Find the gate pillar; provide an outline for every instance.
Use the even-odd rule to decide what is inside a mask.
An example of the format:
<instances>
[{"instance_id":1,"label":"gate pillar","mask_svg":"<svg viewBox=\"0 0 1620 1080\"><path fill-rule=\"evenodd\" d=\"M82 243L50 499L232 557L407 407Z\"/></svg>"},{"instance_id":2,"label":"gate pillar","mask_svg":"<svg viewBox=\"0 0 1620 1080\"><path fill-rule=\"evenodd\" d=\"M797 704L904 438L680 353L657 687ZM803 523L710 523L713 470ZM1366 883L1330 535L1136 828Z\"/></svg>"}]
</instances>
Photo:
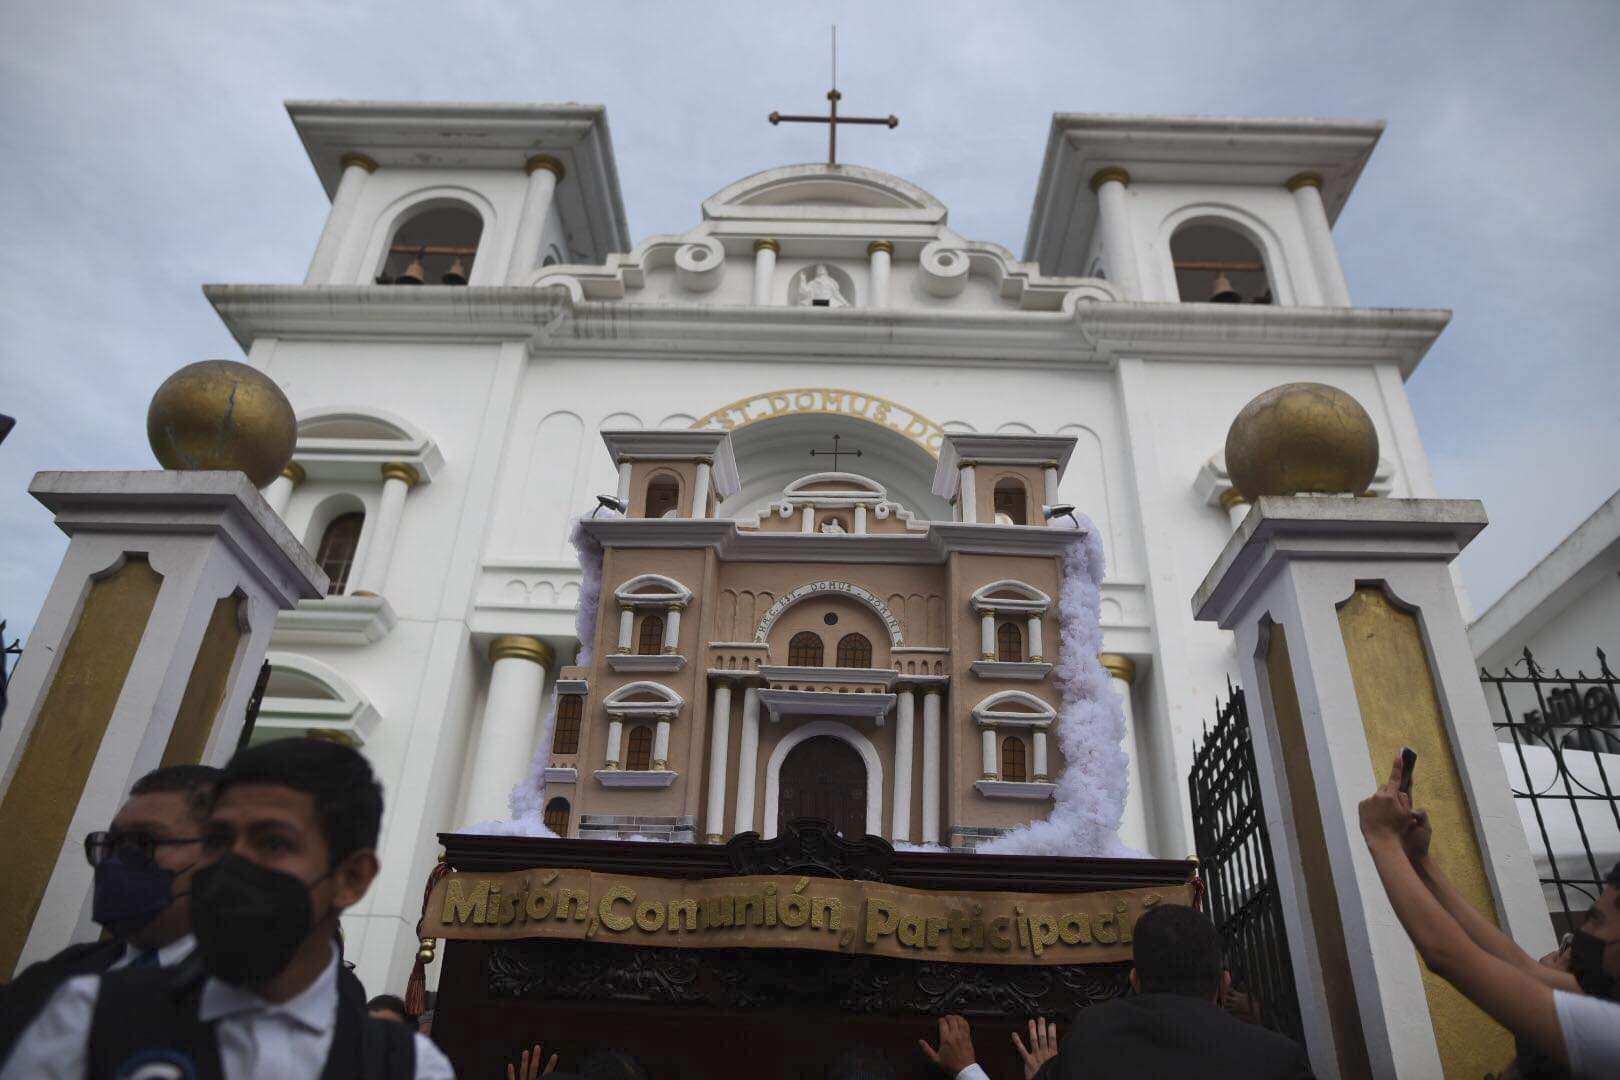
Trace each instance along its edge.
<instances>
[{"instance_id":1,"label":"gate pillar","mask_svg":"<svg viewBox=\"0 0 1620 1080\"><path fill-rule=\"evenodd\" d=\"M1307 1037L1316 1071L1321 1076L1476 1077L1500 1068L1514 1053L1510 1036L1423 966L1390 908L1359 831L1357 804L1382 782L1402 745L1416 749L1415 800L1435 821L1435 857L1468 898L1534 954L1555 946L1546 907L1497 748L1448 565L1487 522L1479 502L1314 495L1259 497L1192 599L1195 617L1234 631L1243 683L1250 687L1255 748Z\"/></svg>"}]
</instances>

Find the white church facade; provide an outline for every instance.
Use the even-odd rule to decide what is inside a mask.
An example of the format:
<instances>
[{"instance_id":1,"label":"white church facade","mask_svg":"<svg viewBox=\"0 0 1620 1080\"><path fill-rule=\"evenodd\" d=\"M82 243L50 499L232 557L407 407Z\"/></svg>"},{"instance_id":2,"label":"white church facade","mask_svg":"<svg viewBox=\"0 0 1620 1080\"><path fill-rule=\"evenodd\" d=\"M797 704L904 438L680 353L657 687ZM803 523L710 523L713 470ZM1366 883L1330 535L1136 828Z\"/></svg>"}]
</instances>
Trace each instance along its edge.
<instances>
[{"instance_id":1,"label":"white church facade","mask_svg":"<svg viewBox=\"0 0 1620 1080\"><path fill-rule=\"evenodd\" d=\"M1126 705L1131 788L1121 839L1156 856L1181 857L1192 851L1186 779L1194 742L1237 666L1230 634L1194 621L1188 602L1245 510L1226 478L1220 453L1231 418L1257 393L1285 382L1316 381L1346 390L1371 414L1383 450L1373 494L1431 498L1435 490L1403 384L1447 323L1445 311L1354 307L1330 231L1379 138L1379 123L1056 115L1040 171L1023 255L953 232L938 200L905 180L853 165L782 166L719 188L684 235L637 238L628 231L605 111L596 107L341 103L288 106L333 207L302 285L210 285L207 295L250 359L282 387L300 418L296 455L265 497L328 571L333 592L279 617L271 644L272 674L257 723L260 736L314 731L353 742L371 758L389 794L378 883L344 927L367 984L401 986L414 956L422 883L438 855L437 835L499 814L536 749L555 685L574 658L581 571L568 539L572 520L615 493L645 508L649 493L621 489L622 456L601 433L655 429L726 433L736 475L707 482L703 513L752 521L838 442L863 455L847 466L920 521L964 520L935 478L940 454L968 433L1060 437L1074 444L1060 478L1029 505L1071 503L1094 523L1108 558L1100 605L1106 664ZM583 764L574 783L603 783Z\"/></svg>"}]
</instances>

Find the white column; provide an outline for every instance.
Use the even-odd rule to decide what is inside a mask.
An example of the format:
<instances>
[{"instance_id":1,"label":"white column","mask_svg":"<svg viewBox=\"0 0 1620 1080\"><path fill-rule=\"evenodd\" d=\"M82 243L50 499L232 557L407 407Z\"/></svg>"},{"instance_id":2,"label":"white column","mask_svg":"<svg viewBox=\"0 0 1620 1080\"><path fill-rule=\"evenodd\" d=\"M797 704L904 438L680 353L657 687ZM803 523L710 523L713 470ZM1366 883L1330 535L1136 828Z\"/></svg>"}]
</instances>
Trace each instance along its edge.
<instances>
[{"instance_id":1,"label":"white column","mask_svg":"<svg viewBox=\"0 0 1620 1080\"><path fill-rule=\"evenodd\" d=\"M1219 499L1221 507L1227 512L1231 525L1234 531L1241 525L1250 508L1250 503L1234 487L1224 492Z\"/></svg>"},{"instance_id":2,"label":"white column","mask_svg":"<svg viewBox=\"0 0 1620 1080\"><path fill-rule=\"evenodd\" d=\"M332 201L331 209L307 273L304 284L333 284L330 280L342 244L353 218L355 208L368 176L378 168L377 163L363 154L348 153L341 160L343 171Z\"/></svg>"},{"instance_id":3,"label":"white column","mask_svg":"<svg viewBox=\"0 0 1620 1080\"><path fill-rule=\"evenodd\" d=\"M879 308L888 307L891 259L894 248L892 242L885 240L871 242L867 249L870 261L871 307Z\"/></svg>"},{"instance_id":4,"label":"white column","mask_svg":"<svg viewBox=\"0 0 1620 1080\"><path fill-rule=\"evenodd\" d=\"M1043 469L1044 503L1048 505L1056 504L1059 500L1059 474L1056 465L1048 464Z\"/></svg>"},{"instance_id":5,"label":"white column","mask_svg":"<svg viewBox=\"0 0 1620 1080\"><path fill-rule=\"evenodd\" d=\"M958 502L960 520L965 523L975 523L977 519L975 474L972 466L965 464L960 468Z\"/></svg>"},{"instance_id":6,"label":"white column","mask_svg":"<svg viewBox=\"0 0 1620 1080\"><path fill-rule=\"evenodd\" d=\"M668 609L665 616L665 632L663 642L663 653L668 654L676 654L679 650L679 639L681 615L681 608L677 606Z\"/></svg>"},{"instance_id":7,"label":"white column","mask_svg":"<svg viewBox=\"0 0 1620 1080\"><path fill-rule=\"evenodd\" d=\"M854 532L859 535L864 535L867 531L867 511L865 505L857 505L854 509Z\"/></svg>"},{"instance_id":8,"label":"white column","mask_svg":"<svg viewBox=\"0 0 1620 1080\"><path fill-rule=\"evenodd\" d=\"M652 770L662 771L668 768L669 741L671 724L669 718L659 718L655 730L655 740L651 765Z\"/></svg>"},{"instance_id":9,"label":"white column","mask_svg":"<svg viewBox=\"0 0 1620 1080\"><path fill-rule=\"evenodd\" d=\"M1129 846L1145 851L1150 850L1150 844L1140 758L1146 740L1139 738L1135 726L1131 689L1136 673L1135 663L1128 657L1116 654L1103 654L1100 659L1105 669L1109 672L1115 692L1119 695L1127 733L1128 773L1129 790L1119 835L1121 840Z\"/></svg>"},{"instance_id":10,"label":"white column","mask_svg":"<svg viewBox=\"0 0 1620 1080\"><path fill-rule=\"evenodd\" d=\"M806 505L803 510L802 523L802 531L806 533L814 533L815 511L813 505Z\"/></svg>"},{"instance_id":11,"label":"white column","mask_svg":"<svg viewBox=\"0 0 1620 1080\"><path fill-rule=\"evenodd\" d=\"M752 301L755 306L765 306L771 303L774 272L779 245L775 239L760 239L755 241L753 250L755 255Z\"/></svg>"},{"instance_id":12,"label":"white column","mask_svg":"<svg viewBox=\"0 0 1620 1080\"><path fill-rule=\"evenodd\" d=\"M923 818L922 843L940 843L940 790L941 786L940 697L938 690L930 689L924 693L923 727Z\"/></svg>"},{"instance_id":13,"label":"white column","mask_svg":"<svg viewBox=\"0 0 1620 1080\"><path fill-rule=\"evenodd\" d=\"M1043 634L1042 627L1043 619L1040 613L1029 617L1027 624L1028 648L1027 660L1031 662L1042 662L1046 660L1043 650Z\"/></svg>"},{"instance_id":14,"label":"white column","mask_svg":"<svg viewBox=\"0 0 1620 1080\"><path fill-rule=\"evenodd\" d=\"M509 262L507 280L508 284L522 284L538 263L540 239L552 204L556 185L565 172L562 164L554 158L544 155L539 155L529 159L526 164L529 180Z\"/></svg>"},{"instance_id":15,"label":"white column","mask_svg":"<svg viewBox=\"0 0 1620 1080\"><path fill-rule=\"evenodd\" d=\"M620 768L622 745L622 722L619 718L615 717L609 720L607 744L604 763L604 768L611 770Z\"/></svg>"},{"instance_id":16,"label":"white column","mask_svg":"<svg viewBox=\"0 0 1620 1080\"><path fill-rule=\"evenodd\" d=\"M997 655L995 616L993 612L985 612L981 617L981 659L995 659Z\"/></svg>"},{"instance_id":17,"label":"white column","mask_svg":"<svg viewBox=\"0 0 1620 1080\"><path fill-rule=\"evenodd\" d=\"M1346 280L1336 250L1321 195L1321 177L1307 173L1293 177L1286 185L1293 194L1319 283L1323 302L1326 306L1349 307L1351 303Z\"/></svg>"},{"instance_id":18,"label":"white column","mask_svg":"<svg viewBox=\"0 0 1620 1080\"><path fill-rule=\"evenodd\" d=\"M618 466L618 480L616 493L618 498L625 507L624 513L628 514L631 495L631 485L632 463L627 460L622 460Z\"/></svg>"},{"instance_id":19,"label":"white column","mask_svg":"<svg viewBox=\"0 0 1620 1080\"><path fill-rule=\"evenodd\" d=\"M1043 729L1035 729L1033 736L1033 780L1037 782L1049 782L1051 778L1048 769L1048 732Z\"/></svg>"},{"instance_id":20,"label":"white column","mask_svg":"<svg viewBox=\"0 0 1620 1080\"><path fill-rule=\"evenodd\" d=\"M1099 221L1102 232L1105 265L1108 278L1122 290L1129 301L1142 298L1135 251L1133 246L1126 187L1130 179L1126 170L1116 167L1101 169L1089 182L1099 201Z\"/></svg>"},{"instance_id":21,"label":"white column","mask_svg":"<svg viewBox=\"0 0 1620 1080\"><path fill-rule=\"evenodd\" d=\"M751 687L745 690L740 738L737 792L733 833L739 833L754 830L754 808L759 732L759 701L757 688Z\"/></svg>"},{"instance_id":22,"label":"white column","mask_svg":"<svg viewBox=\"0 0 1620 1080\"><path fill-rule=\"evenodd\" d=\"M715 685L709 719L711 733L708 769L708 799L706 817L706 838L711 844L724 841L723 828L731 697L731 688L727 683L721 682Z\"/></svg>"},{"instance_id":23,"label":"white column","mask_svg":"<svg viewBox=\"0 0 1620 1080\"><path fill-rule=\"evenodd\" d=\"M372 536L350 594L372 596L380 595L386 580L407 493L419 480L419 474L413 466L397 463L382 465L383 486L375 523L368 523Z\"/></svg>"},{"instance_id":24,"label":"white column","mask_svg":"<svg viewBox=\"0 0 1620 1080\"><path fill-rule=\"evenodd\" d=\"M634 610L626 605L620 609L619 631L617 647L617 651L622 654L631 652L634 620Z\"/></svg>"},{"instance_id":25,"label":"white column","mask_svg":"<svg viewBox=\"0 0 1620 1080\"><path fill-rule=\"evenodd\" d=\"M707 504L711 480L711 464L706 461L700 461L697 466L690 516L695 519L707 518Z\"/></svg>"},{"instance_id":26,"label":"white column","mask_svg":"<svg viewBox=\"0 0 1620 1080\"><path fill-rule=\"evenodd\" d=\"M304 480L306 474L304 468L295 462L287 465L276 479L263 490L263 497L277 516L283 517L295 487Z\"/></svg>"},{"instance_id":27,"label":"white column","mask_svg":"<svg viewBox=\"0 0 1620 1080\"><path fill-rule=\"evenodd\" d=\"M492 666L482 725L474 750L474 761L466 804L466 819L469 823L506 820L511 816L508 799L513 789L525 779L534 748L537 727L542 714L542 695L546 670L554 660L552 649L544 642L531 636L507 635L496 638L490 648Z\"/></svg>"},{"instance_id":28,"label":"white column","mask_svg":"<svg viewBox=\"0 0 1620 1080\"><path fill-rule=\"evenodd\" d=\"M913 759L915 696L913 690L903 687L898 689L896 713L892 825L890 838L891 842L910 841L911 791Z\"/></svg>"},{"instance_id":29,"label":"white column","mask_svg":"<svg viewBox=\"0 0 1620 1080\"><path fill-rule=\"evenodd\" d=\"M982 751L982 779L996 779L999 775L999 765L997 751L997 737L994 729L987 727L981 731Z\"/></svg>"}]
</instances>

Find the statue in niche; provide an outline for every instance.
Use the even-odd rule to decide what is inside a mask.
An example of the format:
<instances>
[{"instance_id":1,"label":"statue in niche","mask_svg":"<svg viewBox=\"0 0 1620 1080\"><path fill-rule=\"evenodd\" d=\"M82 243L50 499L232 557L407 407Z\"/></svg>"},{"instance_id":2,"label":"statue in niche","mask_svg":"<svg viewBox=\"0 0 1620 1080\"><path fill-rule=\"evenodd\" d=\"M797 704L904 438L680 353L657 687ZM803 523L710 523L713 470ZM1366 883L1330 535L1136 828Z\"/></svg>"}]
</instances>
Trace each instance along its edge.
<instances>
[{"instance_id":1,"label":"statue in niche","mask_svg":"<svg viewBox=\"0 0 1620 1080\"><path fill-rule=\"evenodd\" d=\"M846 532L838 518L830 518L822 523L820 527L820 532L824 534L833 535L844 535Z\"/></svg>"},{"instance_id":2,"label":"statue in niche","mask_svg":"<svg viewBox=\"0 0 1620 1080\"><path fill-rule=\"evenodd\" d=\"M796 306L844 307L849 305L838 283L830 274L825 264L817 264L812 275L801 275L798 282Z\"/></svg>"}]
</instances>

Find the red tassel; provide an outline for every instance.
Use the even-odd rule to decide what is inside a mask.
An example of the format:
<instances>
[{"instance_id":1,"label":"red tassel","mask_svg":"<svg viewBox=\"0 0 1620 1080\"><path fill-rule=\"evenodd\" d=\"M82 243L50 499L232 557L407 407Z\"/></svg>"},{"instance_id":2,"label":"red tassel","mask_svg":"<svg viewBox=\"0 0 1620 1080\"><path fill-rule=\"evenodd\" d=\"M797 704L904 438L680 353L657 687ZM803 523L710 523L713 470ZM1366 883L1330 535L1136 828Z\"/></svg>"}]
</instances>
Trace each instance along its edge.
<instances>
[{"instance_id":1,"label":"red tassel","mask_svg":"<svg viewBox=\"0 0 1620 1080\"><path fill-rule=\"evenodd\" d=\"M407 1012L413 1016L419 1016L427 1007L425 966L434 956L436 938L422 936L426 926L427 906L435 887L441 878L451 870L442 854L438 863L430 873L424 892L422 915L417 925L419 940L416 959L406 985L404 1000Z\"/></svg>"}]
</instances>

